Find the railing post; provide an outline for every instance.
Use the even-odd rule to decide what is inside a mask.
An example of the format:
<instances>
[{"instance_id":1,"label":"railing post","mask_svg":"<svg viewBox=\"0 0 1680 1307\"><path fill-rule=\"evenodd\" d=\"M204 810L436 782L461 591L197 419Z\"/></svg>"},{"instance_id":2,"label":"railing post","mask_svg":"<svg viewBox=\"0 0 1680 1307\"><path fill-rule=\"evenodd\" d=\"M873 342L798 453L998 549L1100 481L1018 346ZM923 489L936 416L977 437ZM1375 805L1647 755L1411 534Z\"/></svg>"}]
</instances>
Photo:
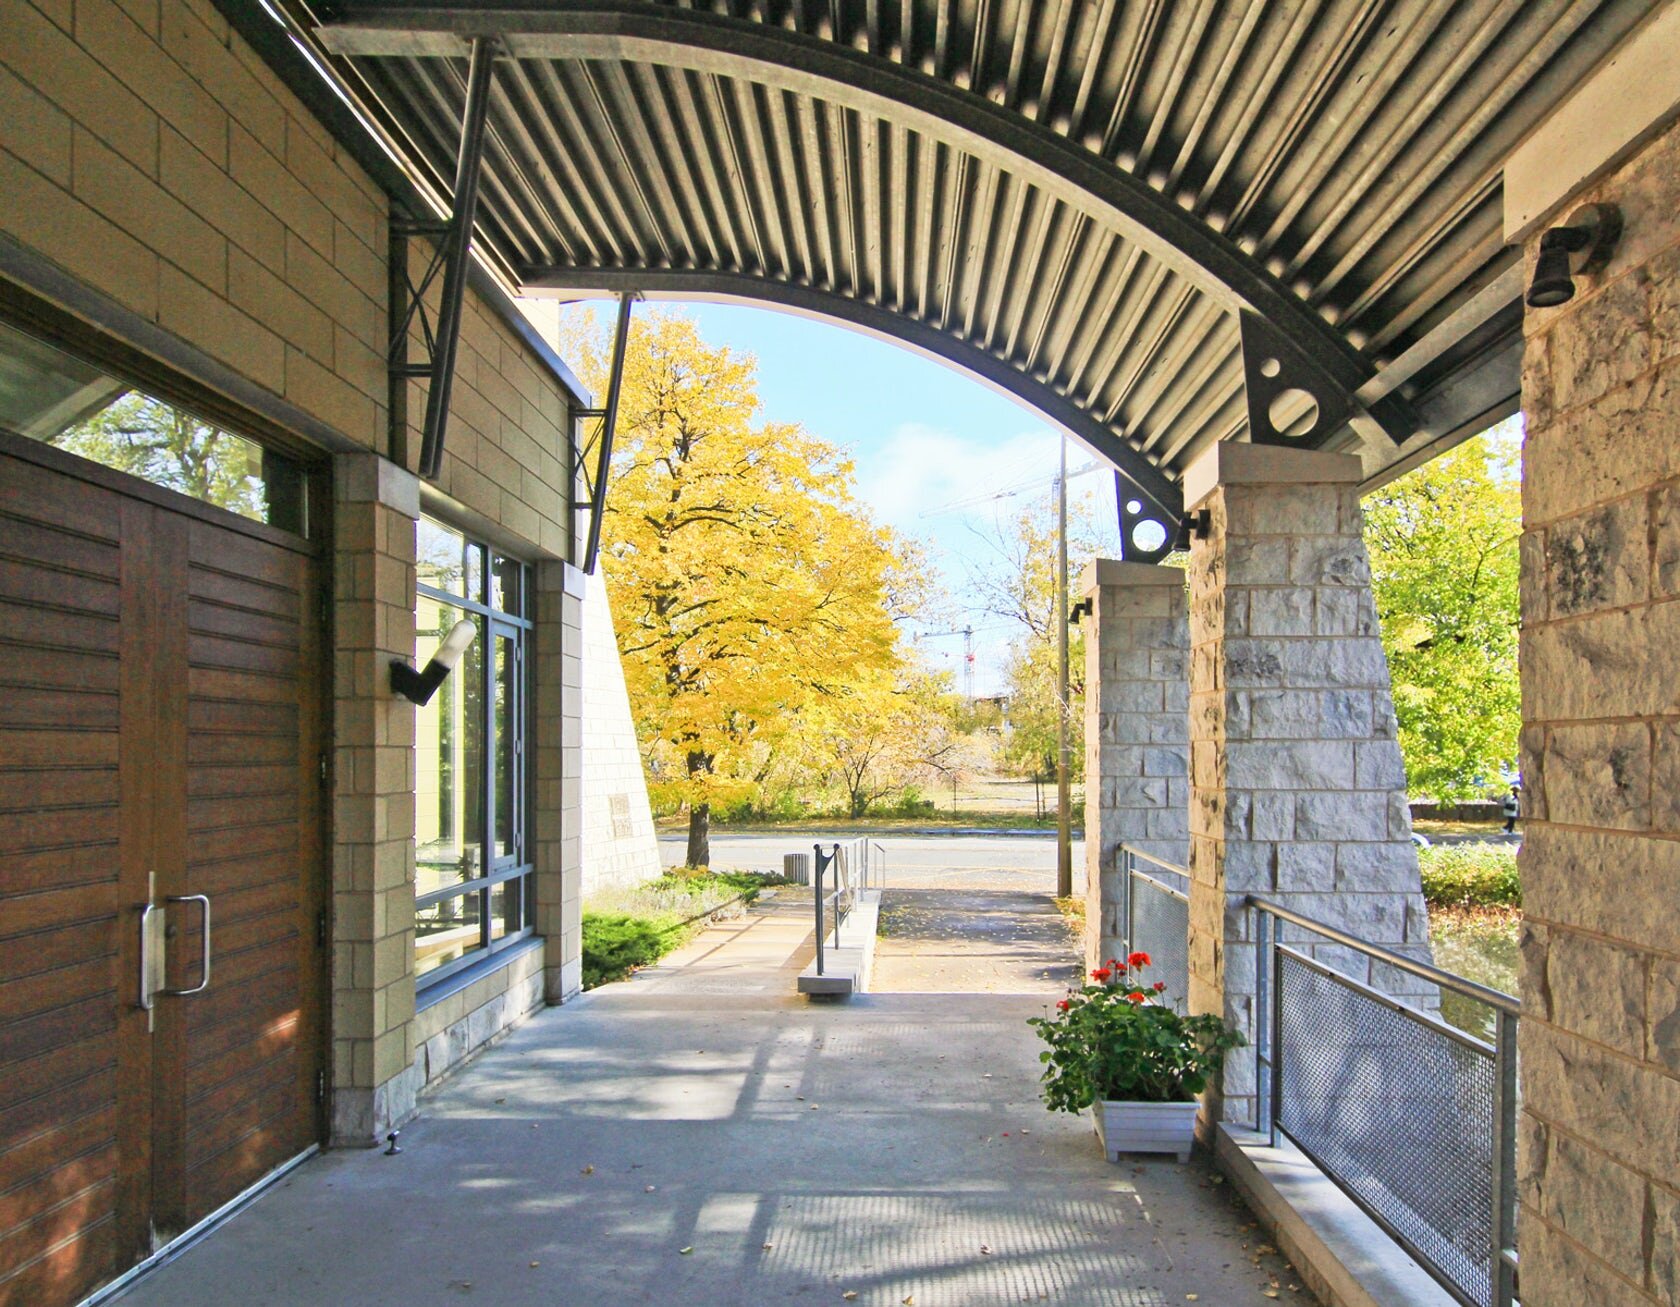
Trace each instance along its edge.
<instances>
[{"instance_id":1,"label":"railing post","mask_svg":"<svg viewBox=\"0 0 1680 1307\"><path fill-rule=\"evenodd\" d=\"M1282 921L1269 913L1262 913L1270 919L1269 943L1270 1033L1271 1052L1269 1121L1271 1144L1276 1147L1281 1126L1281 1112L1283 1100L1285 1048L1282 1021L1281 954L1279 950Z\"/></svg>"},{"instance_id":2,"label":"railing post","mask_svg":"<svg viewBox=\"0 0 1680 1307\"><path fill-rule=\"evenodd\" d=\"M1270 1135L1275 1146L1271 1105L1275 1036L1272 1032L1269 1009L1271 987L1266 939L1270 924L1269 915L1251 907L1246 909L1252 916L1255 945L1256 999L1255 1021L1256 1031L1256 1067L1257 1071L1256 1124L1258 1132Z\"/></svg>"},{"instance_id":3,"label":"railing post","mask_svg":"<svg viewBox=\"0 0 1680 1307\"><path fill-rule=\"evenodd\" d=\"M1490 1286L1494 1289L1494 1307L1511 1307L1515 1300L1516 1186L1516 1123L1517 1023L1505 1010L1494 1010L1495 1088L1490 1186L1492 1212Z\"/></svg>"},{"instance_id":4,"label":"railing post","mask_svg":"<svg viewBox=\"0 0 1680 1307\"><path fill-rule=\"evenodd\" d=\"M1124 946L1122 952L1128 956L1134 951L1133 892L1132 878L1135 862L1132 851L1123 845L1120 850L1121 875L1120 910L1121 935ZM1099 965L1103 965L1104 959L1098 959Z\"/></svg>"},{"instance_id":5,"label":"railing post","mask_svg":"<svg viewBox=\"0 0 1680 1307\"><path fill-rule=\"evenodd\" d=\"M816 952L816 974L821 977L824 973L824 912L823 879L824 865L820 843L813 843L813 877L815 912Z\"/></svg>"}]
</instances>

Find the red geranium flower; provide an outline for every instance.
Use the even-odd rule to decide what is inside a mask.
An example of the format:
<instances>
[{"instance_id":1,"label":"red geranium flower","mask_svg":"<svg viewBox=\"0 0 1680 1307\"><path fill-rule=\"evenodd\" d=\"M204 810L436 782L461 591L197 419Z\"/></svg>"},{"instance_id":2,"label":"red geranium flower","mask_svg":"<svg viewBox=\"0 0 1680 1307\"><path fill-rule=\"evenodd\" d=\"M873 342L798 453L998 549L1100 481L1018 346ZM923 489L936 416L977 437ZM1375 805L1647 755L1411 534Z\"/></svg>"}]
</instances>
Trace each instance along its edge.
<instances>
[{"instance_id":1,"label":"red geranium flower","mask_svg":"<svg viewBox=\"0 0 1680 1307\"><path fill-rule=\"evenodd\" d=\"M1156 981L1152 988L1155 992L1159 993L1164 991L1167 987L1167 983L1164 981Z\"/></svg>"},{"instance_id":2,"label":"red geranium flower","mask_svg":"<svg viewBox=\"0 0 1680 1307\"><path fill-rule=\"evenodd\" d=\"M1067 1011L1071 1005L1068 1000L1065 999L1058 1002L1057 1007L1058 1011Z\"/></svg>"},{"instance_id":3,"label":"red geranium flower","mask_svg":"<svg viewBox=\"0 0 1680 1307\"><path fill-rule=\"evenodd\" d=\"M1127 959L1127 965L1130 967L1143 967L1151 965L1151 957L1145 952L1139 951L1131 954Z\"/></svg>"},{"instance_id":4,"label":"red geranium flower","mask_svg":"<svg viewBox=\"0 0 1680 1307\"><path fill-rule=\"evenodd\" d=\"M1092 979L1100 981L1105 981L1110 978L1111 973L1108 968L1099 968L1090 972Z\"/></svg>"},{"instance_id":5,"label":"red geranium flower","mask_svg":"<svg viewBox=\"0 0 1680 1307\"><path fill-rule=\"evenodd\" d=\"M1146 1000L1146 995L1141 991L1133 991L1127 994L1128 999L1135 1004L1143 1004Z\"/></svg>"}]
</instances>

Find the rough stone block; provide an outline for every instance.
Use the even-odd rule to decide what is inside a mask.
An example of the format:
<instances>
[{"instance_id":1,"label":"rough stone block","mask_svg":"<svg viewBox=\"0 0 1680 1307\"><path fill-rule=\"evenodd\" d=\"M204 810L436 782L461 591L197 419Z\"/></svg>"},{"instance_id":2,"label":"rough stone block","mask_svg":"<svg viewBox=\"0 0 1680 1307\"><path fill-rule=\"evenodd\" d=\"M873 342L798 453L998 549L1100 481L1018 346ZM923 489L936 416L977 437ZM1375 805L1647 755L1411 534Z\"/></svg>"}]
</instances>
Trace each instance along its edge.
<instances>
[{"instance_id":1,"label":"rough stone block","mask_svg":"<svg viewBox=\"0 0 1680 1307\"><path fill-rule=\"evenodd\" d=\"M1358 537L1323 536L1319 537L1297 537L1290 540L1289 580L1296 585L1318 586L1367 587L1370 583L1370 569L1363 543Z\"/></svg>"},{"instance_id":2,"label":"rough stone block","mask_svg":"<svg viewBox=\"0 0 1680 1307\"><path fill-rule=\"evenodd\" d=\"M1594 1253L1622 1275L1638 1283L1644 1279L1645 1259L1642 1244L1646 1190L1644 1179L1570 1136L1552 1133L1548 1163L1538 1185L1541 1209L1550 1222Z\"/></svg>"},{"instance_id":3,"label":"rough stone block","mask_svg":"<svg viewBox=\"0 0 1680 1307\"><path fill-rule=\"evenodd\" d=\"M1253 590L1250 594L1248 632L1255 636L1309 636L1315 634L1314 590L1306 587L1279 587Z\"/></svg>"},{"instance_id":4,"label":"rough stone block","mask_svg":"<svg viewBox=\"0 0 1680 1307\"><path fill-rule=\"evenodd\" d=\"M1300 741L1252 743L1231 742L1226 745L1227 785L1231 789L1272 790L1335 789L1346 787L1355 770L1355 751L1351 741Z\"/></svg>"},{"instance_id":5,"label":"rough stone block","mask_svg":"<svg viewBox=\"0 0 1680 1307\"><path fill-rule=\"evenodd\" d=\"M1621 607L1646 599L1649 581L1645 496L1633 496L1581 517L1553 524L1545 534L1546 589L1551 613L1556 618L1596 609Z\"/></svg>"},{"instance_id":6,"label":"rough stone block","mask_svg":"<svg viewBox=\"0 0 1680 1307\"><path fill-rule=\"evenodd\" d=\"M1650 729L1642 724L1555 726L1548 736L1544 767L1544 781L1547 810L1552 821L1581 826L1620 829L1644 829L1650 825L1651 765Z\"/></svg>"},{"instance_id":7,"label":"rough stone block","mask_svg":"<svg viewBox=\"0 0 1680 1307\"><path fill-rule=\"evenodd\" d=\"M1291 841L1277 845L1277 888L1280 892L1293 891L1329 891L1337 888L1336 877L1337 846L1329 843L1314 843Z\"/></svg>"},{"instance_id":8,"label":"rough stone block","mask_svg":"<svg viewBox=\"0 0 1680 1307\"><path fill-rule=\"evenodd\" d=\"M1296 800L1295 829L1297 838L1310 840L1341 841L1381 841L1388 837L1387 795L1372 793L1312 793L1299 795Z\"/></svg>"},{"instance_id":9,"label":"rough stone block","mask_svg":"<svg viewBox=\"0 0 1680 1307\"><path fill-rule=\"evenodd\" d=\"M1670 957L1651 957L1649 961L1649 984L1647 993L1645 1057L1680 1075L1680 961Z\"/></svg>"},{"instance_id":10,"label":"rough stone block","mask_svg":"<svg viewBox=\"0 0 1680 1307\"><path fill-rule=\"evenodd\" d=\"M1375 843L1343 843L1336 846L1336 888L1345 890L1419 892L1420 883L1416 851L1411 844L1392 841Z\"/></svg>"}]
</instances>

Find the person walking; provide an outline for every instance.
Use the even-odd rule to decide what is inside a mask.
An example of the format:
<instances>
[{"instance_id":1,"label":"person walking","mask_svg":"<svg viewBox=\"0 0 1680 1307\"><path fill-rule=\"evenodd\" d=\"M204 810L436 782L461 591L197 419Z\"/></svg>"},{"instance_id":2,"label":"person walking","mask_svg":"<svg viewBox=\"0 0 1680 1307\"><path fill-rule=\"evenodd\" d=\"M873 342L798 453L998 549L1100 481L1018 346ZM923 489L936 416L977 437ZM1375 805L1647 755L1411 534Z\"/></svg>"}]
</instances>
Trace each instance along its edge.
<instances>
[{"instance_id":1,"label":"person walking","mask_svg":"<svg viewBox=\"0 0 1680 1307\"><path fill-rule=\"evenodd\" d=\"M1502 809L1505 820L1504 829L1505 833L1514 833L1515 824L1519 816L1521 784L1513 783L1509 793L1504 799Z\"/></svg>"}]
</instances>

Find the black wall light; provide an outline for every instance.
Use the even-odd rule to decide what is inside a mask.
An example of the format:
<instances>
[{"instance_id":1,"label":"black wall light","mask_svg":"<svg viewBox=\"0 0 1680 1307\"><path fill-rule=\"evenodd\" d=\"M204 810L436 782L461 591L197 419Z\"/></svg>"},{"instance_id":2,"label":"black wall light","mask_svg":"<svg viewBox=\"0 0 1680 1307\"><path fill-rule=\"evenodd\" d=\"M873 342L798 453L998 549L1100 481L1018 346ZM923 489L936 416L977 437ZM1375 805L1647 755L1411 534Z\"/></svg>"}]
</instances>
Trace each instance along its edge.
<instances>
[{"instance_id":1,"label":"black wall light","mask_svg":"<svg viewBox=\"0 0 1680 1307\"><path fill-rule=\"evenodd\" d=\"M426 705L476 637L476 627L473 621L464 618L451 628L424 669L417 671L401 659L390 662L390 680L392 691L419 706Z\"/></svg>"},{"instance_id":2,"label":"black wall light","mask_svg":"<svg viewBox=\"0 0 1680 1307\"><path fill-rule=\"evenodd\" d=\"M1529 306L1539 308L1555 307L1569 301L1575 294L1574 277L1601 267L1608 261L1621 232L1621 215L1616 206L1608 204L1590 204L1577 209L1565 225L1548 229L1542 234L1533 278L1525 300Z\"/></svg>"}]
</instances>

